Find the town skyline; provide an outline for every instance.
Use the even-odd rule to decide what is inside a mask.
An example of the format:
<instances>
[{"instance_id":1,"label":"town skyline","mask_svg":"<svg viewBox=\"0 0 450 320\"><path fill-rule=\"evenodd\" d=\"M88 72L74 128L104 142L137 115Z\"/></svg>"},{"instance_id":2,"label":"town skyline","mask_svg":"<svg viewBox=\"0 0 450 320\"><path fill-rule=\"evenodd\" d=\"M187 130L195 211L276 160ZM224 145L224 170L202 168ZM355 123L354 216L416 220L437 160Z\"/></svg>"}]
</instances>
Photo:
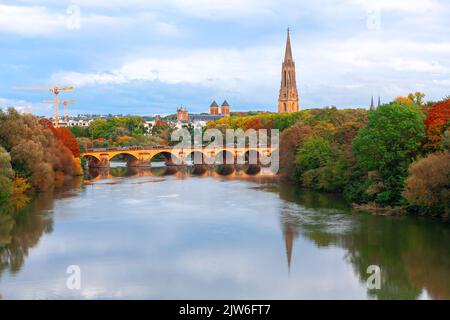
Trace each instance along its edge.
<instances>
[{"instance_id":1,"label":"town skyline","mask_svg":"<svg viewBox=\"0 0 450 320\"><path fill-rule=\"evenodd\" d=\"M41 102L52 97L42 92L26 92L13 90L14 86L54 85L73 85L75 90L63 96L77 101L69 110L69 114L110 114L163 115L173 114L175 109L182 106L195 113L205 111L213 99L230 101L236 111L258 110L276 112L280 78L280 65L283 61L286 27L290 27L301 109L334 106L341 108L369 107L371 96L390 102L397 96L417 91L426 93L426 99L437 100L447 95L450 75L450 23L446 18L450 12L450 5L438 0L393 3L383 2L374 7L363 1L347 0L345 12L337 4L321 2L313 4L305 1L262 2L256 7L253 1L234 2L218 1L207 7L195 0L189 7L176 0L165 6L158 2L147 3L132 1L133 7L121 14L102 2L77 1L75 5L53 3L37 6L30 0L1 5L0 29L2 50L0 54L3 78L0 87L0 103L3 108L10 106L44 116L52 115L52 106Z\"/></svg>"}]
</instances>

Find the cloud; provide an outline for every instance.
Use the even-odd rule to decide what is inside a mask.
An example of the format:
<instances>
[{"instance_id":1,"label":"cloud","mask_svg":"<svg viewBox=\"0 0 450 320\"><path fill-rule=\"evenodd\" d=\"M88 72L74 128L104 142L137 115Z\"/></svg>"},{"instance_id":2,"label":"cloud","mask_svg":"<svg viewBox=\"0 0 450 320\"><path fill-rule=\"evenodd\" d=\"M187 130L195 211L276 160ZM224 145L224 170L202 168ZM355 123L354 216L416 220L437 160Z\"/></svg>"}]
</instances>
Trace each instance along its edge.
<instances>
[{"instance_id":1,"label":"cloud","mask_svg":"<svg viewBox=\"0 0 450 320\"><path fill-rule=\"evenodd\" d=\"M170 23L160 20L155 12L135 12L129 15L110 15L100 14L86 10L86 12L80 7L73 5L57 10L51 10L43 6L22 6L0 5L0 34L15 34L26 37L43 37L66 36L70 31L82 30L84 35L91 36L95 34L105 35L105 33L115 34L115 32L145 26L148 31L158 34L167 35L176 35L179 31L177 27Z\"/></svg>"},{"instance_id":2,"label":"cloud","mask_svg":"<svg viewBox=\"0 0 450 320\"><path fill-rule=\"evenodd\" d=\"M121 84L136 81L158 81L168 84L177 84L184 83L208 86L234 87L239 85L252 83L259 84L267 82L263 78L275 78L278 73L272 67L280 61L281 52L280 48L251 48L242 50L230 49L208 49L187 51L177 55L161 57L135 59L127 62L117 68L107 71L88 73L72 72L59 72L53 75L52 79L58 83L68 83L79 87L92 85Z\"/></svg>"},{"instance_id":3,"label":"cloud","mask_svg":"<svg viewBox=\"0 0 450 320\"><path fill-rule=\"evenodd\" d=\"M21 113L31 113L36 114L49 113L52 107L50 104L40 103L36 103L24 100L10 99L4 98L0 98L0 109L6 109L10 107L14 107L15 109Z\"/></svg>"},{"instance_id":4,"label":"cloud","mask_svg":"<svg viewBox=\"0 0 450 320\"><path fill-rule=\"evenodd\" d=\"M450 73L450 43L427 43L404 40L395 40L387 41L382 38L358 36L344 41L312 41L299 43L293 40L294 54L296 60L298 84L301 94L317 94L316 90L322 89L327 86L330 94L337 94L340 90L361 93L385 86L392 88L399 78L403 79L397 86L394 95L401 94L400 90L411 90L417 85L416 80L420 79L421 83L431 87L436 76L447 77ZM218 49L172 50L163 56L158 54L147 58L132 58L111 69L92 72L60 71L52 75L53 82L71 84L77 87L104 85L120 85L137 81L156 81L169 85L187 84L218 89L223 91L232 90L240 97L262 97L276 100L276 92L279 85L279 76L283 48L276 45L269 45L264 47L253 47L241 49Z\"/></svg>"},{"instance_id":5,"label":"cloud","mask_svg":"<svg viewBox=\"0 0 450 320\"><path fill-rule=\"evenodd\" d=\"M412 13L418 13L422 14L426 12L437 12L445 7L440 1L434 0L394 0L396 1L388 0L380 0L376 1L364 0L349 0L349 4L353 4L370 9L377 9L385 11L394 11Z\"/></svg>"},{"instance_id":6,"label":"cloud","mask_svg":"<svg viewBox=\"0 0 450 320\"><path fill-rule=\"evenodd\" d=\"M11 33L18 34L22 36L45 36L54 35L61 31L59 30L65 27L65 22L64 15L60 14L51 14L45 7L39 6L16 6L0 5L0 33Z\"/></svg>"},{"instance_id":7,"label":"cloud","mask_svg":"<svg viewBox=\"0 0 450 320\"><path fill-rule=\"evenodd\" d=\"M19 0L20 5L1 5L0 36L13 35L2 39L1 66L5 72L2 88L40 79L47 84L74 84L80 107L90 111L93 107L131 112L189 101L196 112L209 97L224 96L236 101L236 108L275 110L284 48L284 29L288 24L293 28L292 43L297 69L297 79L303 107L316 107L331 104L339 106L359 106L369 97L381 93L387 99L414 90L424 90L428 98L437 99L448 93L444 81L450 78L450 25L448 21L450 6L446 1L432 0L382 0L375 3L362 0L331 1L327 0L308 1L290 0L279 1L258 0L174 0L160 1L130 0L125 3L119 0L74 0L81 9L81 30L68 33L66 8L56 0L47 0L45 8L39 0ZM369 17L376 9L380 10L379 28L371 28ZM46 37L44 46L31 41L14 41L18 37ZM0 96L9 97L5 88ZM25 15L30 19L19 24ZM21 70L13 70L13 66L20 66Z\"/></svg>"}]
</instances>

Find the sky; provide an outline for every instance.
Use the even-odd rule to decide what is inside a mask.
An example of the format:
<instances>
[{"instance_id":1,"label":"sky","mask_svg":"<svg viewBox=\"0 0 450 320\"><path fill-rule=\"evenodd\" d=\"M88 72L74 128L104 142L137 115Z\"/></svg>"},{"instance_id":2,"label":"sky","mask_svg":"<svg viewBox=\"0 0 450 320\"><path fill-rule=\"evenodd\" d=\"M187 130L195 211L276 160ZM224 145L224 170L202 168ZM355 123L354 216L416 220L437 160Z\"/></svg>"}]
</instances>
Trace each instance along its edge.
<instances>
[{"instance_id":1,"label":"sky","mask_svg":"<svg viewBox=\"0 0 450 320\"><path fill-rule=\"evenodd\" d=\"M424 91L427 100L438 100L450 93L450 0L380 0L376 1L354 0L163 0L76 0L70 1L52 0L44 1L28 0L0 1L0 107L16 106L19 110L46 116L52 115L52 106L42 101L53 99L51 92L16 90L16 86L74 86L74 91L60 93L60 99L75 99L76 103L69 106L69 114L126 114L149 115L174 113L181 105L193 113L206 112L214 99L220 104L226 99L231 106L231 111L263 110L276 112L287 26L291 29L291 38L301 109L316 108L333 105L342 108L368 107L372 95L385 102L414 91Z\"/></svg>"}]
</instances>

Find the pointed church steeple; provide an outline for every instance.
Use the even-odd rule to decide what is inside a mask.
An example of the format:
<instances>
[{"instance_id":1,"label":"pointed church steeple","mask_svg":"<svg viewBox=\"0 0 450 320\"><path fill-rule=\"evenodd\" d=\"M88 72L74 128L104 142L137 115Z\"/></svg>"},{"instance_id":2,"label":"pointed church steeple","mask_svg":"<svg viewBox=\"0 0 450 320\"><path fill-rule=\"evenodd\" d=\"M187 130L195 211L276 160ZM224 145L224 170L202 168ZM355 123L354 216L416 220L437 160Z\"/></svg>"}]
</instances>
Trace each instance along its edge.
<instances>
[{"instance_id":1,"label":"pointed church steeple","mask_svg":"<svg viewBox=\"0 0 450 320\"><path fill-rule=\"evenodd\" d=\"M292 52L290 38L290 31L288 27L287 32L287 38L286 43L285 56L284 61L285 63L289 61L293 62Z\"/></svg>"},{"instance_id":2,"label":"pointed church steeple","mask_svg":"<svg viewBox=\"0 0 450 320\"><path fill-rule=\"evenodd\" d=\"M372 95L371 100L370 110L374 110L375 109L373 96Z\"/></svg>"},{"instance_id":3,"label":"pointed church steeple","mask_svg":"<svg viewBox=\"0 0 450 320\"><path fill-rule=\"evenodd\" d=\"M296 85L295 64L293 59L290 38L290 31L288 27L287 32L287 36L284 60L282 64L281 86L280 87L278 103L278 112L297 112L299 107L297 86Z\"/></svg>"}]
</instances>

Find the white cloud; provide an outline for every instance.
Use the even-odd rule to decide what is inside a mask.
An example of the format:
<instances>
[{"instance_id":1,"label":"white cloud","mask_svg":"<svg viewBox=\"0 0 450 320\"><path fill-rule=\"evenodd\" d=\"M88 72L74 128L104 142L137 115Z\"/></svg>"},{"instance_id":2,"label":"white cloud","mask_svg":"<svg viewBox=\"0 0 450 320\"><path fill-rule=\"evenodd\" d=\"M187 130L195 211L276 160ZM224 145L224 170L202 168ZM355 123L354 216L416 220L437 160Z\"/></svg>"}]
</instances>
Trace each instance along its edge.
<instances>
[{"instance_id":1,"label":"white cloud","mask_svg":"<svg viewBox=\"0 0 450 320\"><path fill-rule=\"evenodd\" d=\"M297 68L298 86L302 92L306 83L310 86L325 85L333 87L338 90L343 88L356 91L372 86L374 77L381 76L380 82L388 83L404 76L403 84L414 85L408 75L419 73L421 81L431 85L436 76L448 76L450 72L450 61L447 57L450 53L450 43L420 43L412 41L385 40L376 38L355 37L346 41L304 42L299 46L293 41L294 52ZM240 49L228 49L178 50L177 54L172 50L168 55L145 58L133 58L114 68L92 72L61 71L51 76L54 83L72 84L77 87L112 84L121 84L137 81L159 81L166 84L190 84L217 88L221 90L235 90L248 95L268 88L274 92L278 89L283 48L275 46Z\"/></svg>"},{"instance_id":2,"label":"white cloud","mask_svg":"<svg viewBox=\"0 0 450 320\"><path fill-rule=\"evenodd\" d=\"M414 13L419 13L423 14L431 11L436 12L445 8L441 1L435 0L379 0L375 1L367 0L349 0L350 5L352 3L356 5L364 7L368 9L377 9L385 11L396 11Z\"/></svg>"},{"instance_id":3,"label":"white cloud","mask_svg":"<svg viewBox=\"0 0 450 320\"><path fill-rule=\"evenodd\" d=\"M121 84L137 80L152 81L157 80L164 83L171 84L187 83L204 85L208 86L233 87L252 83L259 84L265 83L267 78L276 78L278 71L272 67L278 63L282 54L279 48L251 48L242 50L228 49L213 49L195 50L170 57L161 57L136 59L126 62L121 66L110 71L103 71L90 73L70 72L60 72L52 75L53 82L73 84L78 87L89 85L104 84Z\"/></svg>"},{"instance_id":4,"label":"white cloud","mask_svg":"<svg viewBox=\"0 0 450 320\"><path fill-rule=\"evenodd\" d=\"M282 31L289 23L293 28L293 48L297 66L298 85L304 102L314 106L326 104L357 105L372 91L380 91L389 96L404 94L409 90L429 90L435 99L446 94L445 79L450 78L450 28L448 17L450 7L447 1L431 0L382 0L375 2L360 0L331 1L327 0L308 1L288 0L283 1L255 0L174 0L160 1L130 0L125 3L119 0L75 0L81 9L82 19L80 35L87 51L77 50L78 41L66 42L75 67L71 68L72 60L62 66L55 63L48 67L51 83L72 84L78 88L101 85L119 85L142 81L158 81L171 87L158 86L160 100L169 99L169 92L175 88L188 99L195 94L182 84L214 88L203 91L209 94L230 93L241 102L254 105L276 105L284 43ZM29 7L15 6L0 6L8 14L0 14L0 34L9 33L27 36L69 36L65 25L66 13L57 0L46 1L48 8L35 5L44 1L22 0L18 3L34 5ZM379 8L381 16L380 29L369 30L366 22L368 11ZM49 43L49 55L54 53L59 44ZM133 103L143 101L143 97L133 96ZM177 35L176 39L157 35ZM131 95L134 86L125 88ZM24 16L29 20L18 24ZM232 33L225 28L229 25L233 29Z\"/></svg>"},{"instance_id":5,"label":"white cloud","mask_svg":"<svg viewBox=\"0 0 450 320\"><path fill-rule=\"evenodd\" d=\"M57 34L61 29L65 27L65 22L63 14L51 14L45 7L39 6L33 6L29 7L23 6L16 6L0 5L0 33L12 33L24 36L44 36Z\"/></svg>"},{"instance_id":6,"label":"white cloud","mask_svg":"<svg viewBox=\"0 0 450 320\"><path fill-rule=\"evenodd\" d=\"M274 15L273 9L277 6L277 3L265 0L217 0L213 1L207 0L172 0L170 4L177 9L188 15L213 20L232 20L239 19L250 16L267 16Z\"/></svg>"},{"instance_id":7,"label":"white cloud","mask_svg":"<svg viewBox=\"0 0 450 320\"><path fill-rule=\"evenodd\" d=\"M48 104L42 103L34 103L29 101L21 100L14 99L0 98L0 109L6 109L10 107L14 107L17 110L22 113L27 113L40 114L44 113L48 114L52 110L52 106Z\"/></svg>"},{"instance_id":8,"label":"white cloud","mask_svg":"<svg viewBox=\"0 0 450 320\"><path fill-rule=\"evenodd\" d=\"M84 35L90 35L99 33L112 35L119 30L125 30L143 26L149 31L157 34L170 35L177 34L179 31L176 26L168 22L160 21L156 13L152 12L139 12L129 15L113 16L84 11L82 7L74 7L79 9L78 13L73 13L66 8L58 10L50 10L46 7L42 6L22 6L0 5L0 34L15 34L27 37L41 37L64 36L70 32L76 30L82 30ZM73 28L74 19L78 19L79 23L79 27Z\"/></svg>"}]
</instances>

